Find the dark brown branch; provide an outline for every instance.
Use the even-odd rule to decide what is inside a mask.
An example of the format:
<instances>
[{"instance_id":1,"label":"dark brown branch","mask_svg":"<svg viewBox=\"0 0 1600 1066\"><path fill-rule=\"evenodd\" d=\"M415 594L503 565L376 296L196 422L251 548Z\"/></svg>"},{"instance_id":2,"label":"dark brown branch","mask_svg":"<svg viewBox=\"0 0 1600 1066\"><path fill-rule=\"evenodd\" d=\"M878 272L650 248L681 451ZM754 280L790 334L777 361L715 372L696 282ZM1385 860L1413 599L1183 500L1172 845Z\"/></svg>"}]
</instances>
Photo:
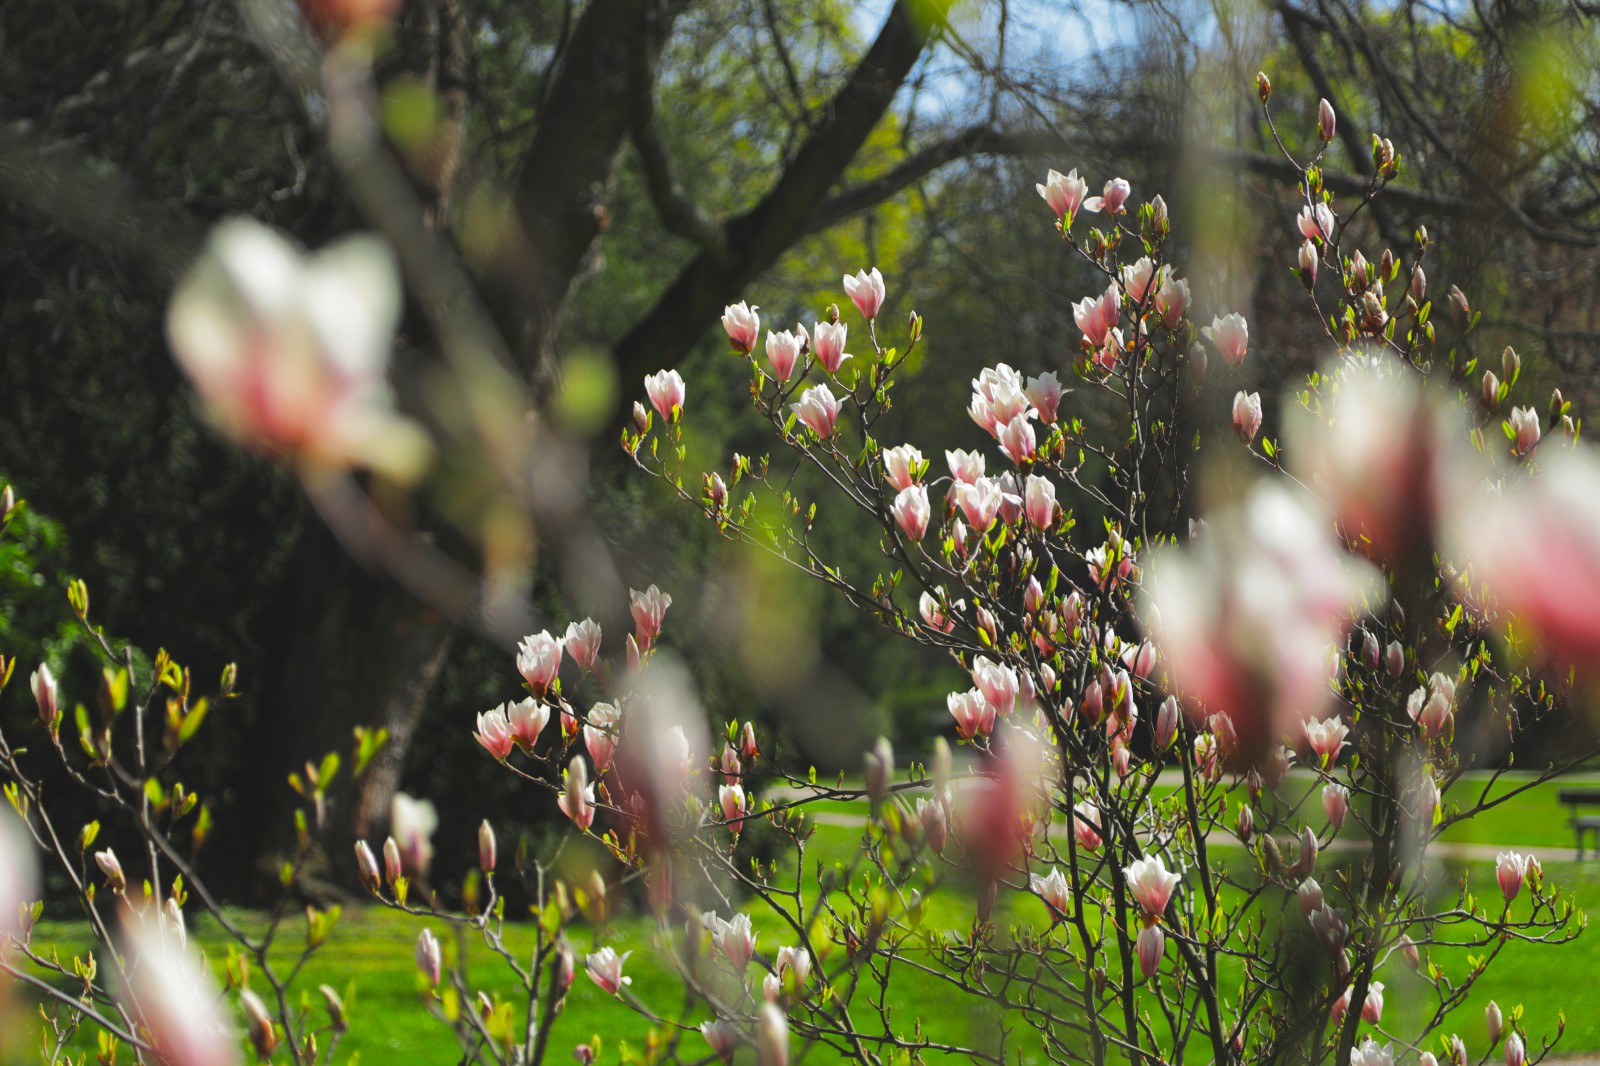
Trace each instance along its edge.
<instances>
[{"instance_id":1,"label":"dark brown branch","mask_svg":"<svg viewBox=\"0 0 1600 1066\"><path fill-rule=\"evenodd\" d=\"M628 74L628 107L632 140L638 153L648 193L659 217L668 232L691 241L713 257L720 258L726 250L726 233L719 221L696 204L679 182L668 151L660 136L656 116L654 89L657 75L656 57L659 47L653 32L638 35L632 42Z\"/></svg>"},{"instance_id":2,"label":"dark brown branch","mask_svg":"<svg viewBox=\"0 0 1600 1066\"><path fill-rule=\"evenodd\" d=\"M921 22L910 0L899 0L891 10L875 42L824 111L816 129L760 204L726 224L728 253L720 258L702 252L685 269L653 308L617 345L614 352L625 375L657 365L665 353L677 353L692 345L723 305L738 298L739 289L776 261L783 251L811 230L810 223L817 210L885 113L926 45L931 27Z\"/></svg>"}]
</instances>

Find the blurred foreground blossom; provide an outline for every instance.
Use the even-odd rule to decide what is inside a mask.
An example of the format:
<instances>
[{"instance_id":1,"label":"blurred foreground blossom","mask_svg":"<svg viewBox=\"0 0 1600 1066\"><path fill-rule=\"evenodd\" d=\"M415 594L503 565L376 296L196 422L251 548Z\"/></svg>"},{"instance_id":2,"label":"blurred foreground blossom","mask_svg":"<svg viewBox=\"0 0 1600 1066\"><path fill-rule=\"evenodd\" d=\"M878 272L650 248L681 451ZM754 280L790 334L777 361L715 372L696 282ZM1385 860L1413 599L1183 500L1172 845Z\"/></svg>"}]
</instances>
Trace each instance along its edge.
<instances>
[{"instance_id":1,"label":"blurred foreground blossom","mask_svg":"<svg viewBox=\"0 0 1600 1066\"><path fill-rule=\"evenodd\" d=\"M231 1066L240 1062L232 1021L219 1008L220 994L199 957L181 948L176 937L153 925L143 925L131 918L124 930L123 950L127 960L128 985L124 992L128 1007L138 1015L158 1051L157 1060L170 1066Z\"/></svg>"},{"instance_id":2,"label":"blurred foreground blossom","mask_svg":"<svg viewBox=\"0 0 1600 1066\"><path fill-rule=\"evenodd\" d=\"M1590 447L1578 442L1569 448L1544 455L1537 475L1519 478L1498 491L1458 491L1446 501L1441 535L1447 557L1467 570L1473 593L1481 582L1495 606L1515 615L1533 629L1538 641L1530 646L1552 653L1561 663L1585 666L1600 660L1600 461Z\"/></svg>"},{"instance_id":3,"label":"blurred foreground blossom","mask_svg":"<svg viewBox=\"0 0 1600 1066\"><path fill-rule=\"evenodd\" d=\"M386 377L389 352L403 301L400 280L391 252L374 236L353 236L308 257L273 230L248 218L224 221L213 230L205 250L175 291L167 315L167 332L176 359L194 383L216 428L237 442L290 458L309 467L367 467L404 481L415 480L428 461L431 445L419 426L395 412Z\"/></svg>"},{"instance_id":4,"label":"blurred foreground blossom","mask_svg":"<svg viewBox=\"0 0 1600 1066\"><path fill-rule=\"evenodd\" d=\"M438 816L434 805L429 801L416 799L404 793L396 793L391 804L391 838L397 843L404 870L414 876L426 876L433 858L432 837L438 826Z\"/></svg>"},{"instance_id":5,"label":"blurred foreground blossom","mask_svg":"<svg viewBox=\"0 0 1600 1066\"><path fill-rule=\"evenodd\" d=\"M1256 482L1240 506L1209 518L1207 535L1186 550L1167 548L1148 561L1141 616L1161 621L1152 634L1192 716L1223 715L1230 722L1242 761L1254 763L1285 734L1299 739L1303 722L1322 718L1332 696L1330 646L1341 644L1354 611L1374 584L1370 566L1342 558L1327 526L1309 511L1300 496L1273 481Z\"/></svg>"},{"instance_id":6,"label":"blurred foreground blossom","mask_svg":"<svg viewBox=\"0 0 1600 1066\"><path fill-rule=\"evenodd\" d=\"M0 955L4 954L6 937L20 934L20 906L29 899L36 886L36 871L32 846L23 827L8 809L0 812Z\"/></svg>"},{"instance_id":7,"label":"blurred foreground blossom","mask_svg":"<svg viewBox=\"0 0 1600 1066\"><path fill-rule=\"evenodd\" d=\"M1445 446L1456 424L1445 407L1428 398L1415 374L1384 356L1325 367L1323 375L1321 414L1293 407L1286 416L1286 433L1296 475L1331 508L1346 539L1381 562L1395 564L1405 560L1426 543L1434 527L1441 494L1448 491L1443 457L1460 451Z\"/></svg>"}]
</instances>

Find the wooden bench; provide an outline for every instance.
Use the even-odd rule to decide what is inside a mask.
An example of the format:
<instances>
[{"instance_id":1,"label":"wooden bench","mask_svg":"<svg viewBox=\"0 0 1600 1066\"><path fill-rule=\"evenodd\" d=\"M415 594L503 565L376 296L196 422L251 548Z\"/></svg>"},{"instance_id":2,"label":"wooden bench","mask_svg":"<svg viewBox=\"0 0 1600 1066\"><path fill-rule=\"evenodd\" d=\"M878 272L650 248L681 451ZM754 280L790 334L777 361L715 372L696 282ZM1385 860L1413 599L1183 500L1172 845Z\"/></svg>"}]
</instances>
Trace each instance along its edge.
<instances>
[{"instance_id":1,"label":"wooden bench","mask_svg":"<svg viewBox=\"0 0 1600 1066\"><path fill-rule=\"evenodd\" d=\"M1593 842L1593 851L1600 857L1600 815L1580 813L1584 807L1600 807L1600 788L1562 788L1558 794L1559 800L1570 808L1569 825L1576 831L1577 859L1581 860L1584 856L1584 834L1589 833Z\"/></svg>"}]
</instances>

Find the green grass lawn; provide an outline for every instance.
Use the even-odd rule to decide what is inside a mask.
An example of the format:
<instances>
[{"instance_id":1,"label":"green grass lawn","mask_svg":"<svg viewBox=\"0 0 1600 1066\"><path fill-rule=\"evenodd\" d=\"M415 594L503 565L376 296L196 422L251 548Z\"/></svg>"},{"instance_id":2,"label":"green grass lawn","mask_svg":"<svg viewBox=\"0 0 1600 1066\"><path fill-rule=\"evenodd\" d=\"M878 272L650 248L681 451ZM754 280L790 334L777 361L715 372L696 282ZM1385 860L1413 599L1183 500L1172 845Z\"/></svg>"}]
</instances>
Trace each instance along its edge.
<instances>
[{"instance_id":1,"label":"green grass lawn","mask_svg":"<svg viewBox=\"0 0 1600 1066\"><path fill-rule=\"evenodd\" d=\"M299 983L310 994L324 981L346 994L353 1025L341 1045L341 1059L358 1054L364 1062L453 1061L455 1046L451 1033L418 1008L421 991L411 958L421 921L373 907L348 910L331 938L312 959ZM1558 1012L1564 1011L1568 1029L1557 1053L1567 1056L1600 1050L1600 936L1583 935L1567 946L1512 944L1491 967L1455 1023L1474 1054L1485 1051L1481 1009L1495 998L1508 1014L1520 1003L1532 1047L1556 1030ZM896 1031L908 1032L919 1019L928 1035L961 1043L986 1042L996 1021L987 1004L952 995L947 986L904 967L891 985ZM650 1027L641 1017L603 994L580 972L556 1030L554 1062L565 1061L572 1045L600 1034L610 1063L620 1040L640 1047ZM1569 845L1564 813L1549 786L1521 795L1450 839L1501 844ZM637 950L627 965L634 994L667 1017L677 1017L685 999L678 979L652 963L655 927L647 917L624 916L608 923L603 940L620 951ZM1397 964L1382 976L1388 985L1385 1020L1404 1034L1419 1018L1432 990ZM1552 863L1545 864L1546 880L1584 907L1600 897L1600 864ZM972 901L952 889L931 896L923 929L961 931L971 923ZM823 825L808 852L808 861L844 861L858 850L859 828ZM1451 884L1465 875L1480 900L1499 900L1491 862L1445 860L1441 880ZM513 984L492 955L468 939L472 985L509 993ZM1040 901L1013 892L996 913L1001 926L1020 922L1038 931L1049 925ZM35 943L60 945L64 953L87 942L81 924L42 924ZM774 917L753 906L760 951L768 953L793 939ZM219 959L222 951L215 926L200 918L192 931L195 940ZM1466 950L1439 956L1448 976L1457 980L1467 968ZM685 1051L699 1056L706 1048L697 1032L685 1036ZM512 934L513 947L532 943L531 934L519 929ZM1037 1061L1023 1041L1021 1062ZM859 812L858 806L839 804L836 813Z\"/></svg>"}]
</instances>

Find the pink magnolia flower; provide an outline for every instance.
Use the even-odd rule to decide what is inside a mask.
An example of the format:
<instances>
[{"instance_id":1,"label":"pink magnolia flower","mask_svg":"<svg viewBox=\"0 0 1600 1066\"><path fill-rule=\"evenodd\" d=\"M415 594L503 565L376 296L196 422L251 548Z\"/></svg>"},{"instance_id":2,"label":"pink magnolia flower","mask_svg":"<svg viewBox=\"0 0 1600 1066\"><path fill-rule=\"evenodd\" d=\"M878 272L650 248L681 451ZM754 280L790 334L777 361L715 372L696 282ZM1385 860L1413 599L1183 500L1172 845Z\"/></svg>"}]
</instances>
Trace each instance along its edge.
<instances>
[{"instance_id":1,"label":"pink magnolia flower","mask_svg":"<svg viewBox=\"0 0 1600 1066\"><path fill-rule=\"evenodd\" d=\"M1066 879L1059 868L1053 868L1048 876L1042 877L1037 874L1030 874L1029 883L1031 891L1042 899L1049 908L1053 916L1059 919L1068 917L1071 908L1070 895Z\"/></svg>"},{"instance_id":2,"label":"pink magnolia flower","mask_svg":"<svg viewBox=\"0 0 1600 1066\"><path fill-rule=\"evenodd\" d=\"M511 729L503 705L489 711L480 713L477 719L478 728L474 736L483 747L498 760L503 762L516 745L516 738Z\"/></svg>"},{"instance_id":3,"label":"pink magnolia flower","mask_svg":"<svg viewBox=\"0 0 1600 1066\"><path fill-rule=\"evenodd\" d=\"M898 491L904 490L918 483L918 471L924 464L923 456L918 449L911 445L906 444L893 448L885 449L882 453L881 458L889 483Z\"/></svg>"},{"instance_id":4,"label":"pink magnolia flower","mask_svg":"<svg viewBox=\"0 0 1600 1066\"><path fill-rule=\"evenodd\" d=\"M1000 718L1008 717L1014 710L1019 689L1019 680L1016 670L979 655L975 660L971 673L976 687Z\"/></svg>"},{"instance_id":5,"label":"pink magnolia flower","mask_svg":"<svg viewBox=\"0 0 1600 1066\"><path fill-rule=\"evenodd\" d=\"M252 220L239 218L216 225L202 254L177 287L168 310L167 333L176 360L196 386L211 424L234 441L318 466L379 468L401 479L415 479L426 462L432 445L416 424L396 414L386 378L389 352L403 302L399 275L389 247L373 236L349 237L307 257L276 232Z\"/></svg>"},{"instance_id":6,"label":"pink magnolia flower","mask_svg":"<svg viewBox=\"0 0 1600 1066\"><path fill-rule=\"evenodd\" d=\"M517 669L529 686L535 697L542 697L554 683L559 673L563 651L562 642L547 631L525 637L519 646L517 657Z\"/></svg>"},{"instance_id":7,"label":"pink magnolia flower","mask_svg":"<svg viewBox=\"0 0 1600 1066\"><path fill-rule=\"evenodd\" d=\"M862 315L869 320L876 318L885 298L886 292L883 276L875 266L871 271L861 270L853 277L847 275L843 279L844 288Z\"/></svg>"},{"instance_id":8,"label":"pink magnolia flower","mask_svg":"<svg viewBox=\"0 0 1600 1066\"><path fill-rule=\"evenodd\" d=\"M1526 878L1528 869L1528 858L1516 852L1502 852L1497 855L1496 877L1505 900L1509 903L1517 897Z\"/></svg>"},{"instance_id":9,"label":"pink magnolia flower","mask_svg":"<svg viewBox=\"0 0 1600 1066\"><path fill-rule=\"evenodd\" d=\"M740 351L749 352L753 349L759 334L760 321L757 308L742 301L740 303L727 306L722 317L722 324L733 346Z\"/></svg>"},{"instance_id":10,"label":"pink magnolia flower","mask_svg":"<svg viewBox=\"0 0 1600 1066\"><path fill-rule=\"evenodd\" d=\"M620 712L614 704L599 702L591 708L583 731L586 746L597 770L603 774L610 766L619 741Z\"/></svg>"},{"instance_id":11,"label":"pink magnolia flower","mask_svg":"<svg viewBox=\"0 0 1600 1066\"><path fill-rule=\"evenodd\" d=\"M686 387L681 375L674 369L667 369L645 377L644 382L647 393L652 405L664 420L670 422L676 421L685 401Z\"/></svg>"},{"instance_id":12,"label":"pink magnolia flower","mask_svg":"<svg viewBox=\"0 0 1600 1066\"><path fill-rule=\"evenodd\" d=\"M777 381L786 384L791 378L802 351L804 341L792 331L784 331L777 334L770 330L766 334L765 353Z\"/></svg>"},{"instance_id":13,"label":"pink magnolia flower","mask_svg":"<svg viewBox=\"0 0 1600 1066\"><path fill-rule=\"evenodd\" d=\"M894 518L907 537L914 542L920 542L926 534L931 514L927 490L923 485L911 485L899 492L891 509Z\"/></svg>"},{"instance_id":14,"label":"pink magnolia flower","mask_svg":"<svg viewBox=\"0 0 1600 1066\"><path fill-rule=\"evenodd\" d=\"M803 986L809 979L812 962L810 954L802 947L781 946L776 951L774 970L777 976L781 979L788 975L792 976L795 986Z\"/></svg>"},{"instance_id":15,"label":"pink magnolia flower","mask_svg":"<svg viewBox=\"0 0 1600 1066\"><path fill-rule=\"evenodd\" d=\"M836 374L844 362L853 357L845 352L848 329L847 324L841 321L836 323L820 322L814 324L813 333L813 349L819 363L828 374Z\"/></svg>"},{"instance_id":16,"label":"pink magnolia flower","mask_svg":"<svg viewBox=\"0 0 1600 1066\"><path fill-rule=\"evenodd\" d=\"M1066 222L1082 205L1088 190L1088 184L1080 178L1076 169L1071 170L1066 176L1053 169L1049 169L1045 184L1037 184L1035 188L1061 221Z\"/></svg>"},{"instance_id":17,"label":"pink magnolia flower","mask_svg":"<svg viewBox=\"0 0 1600 1066\"><path fill-rule=\"evenodd\" d=\"M956 503L973 529L980 533L987 532L994 524L1001 509L1004 494L998 482L988 478L979 478L974 484L956 484L954 492Z\"/></svg>"},{"instance_id":18,"label":"pink magnolia flower","mask_svg":"<svg viewBox=\"0 0 1600 1066\"><path fill-rule=\"evenodd\" d=\"M420 933L415 948L415 961L419 971L429 983L429 987L437 988L442 974L442 955L440 943L431 929L424 928Z\"/></svg>"},{"instance_id":19,"label":"pink magnolia flower","mask_svg":"<svg viewBox=\"0 0 1600 1066\"><path fill-rule=\"evenodd\" d=\"M592 826L595 815L595 798L594 785L589 782L587 768L581 756L574 756L569 766L562 794L558 798L558 807L580 830L587 830Z\"/></svg>"},{"instance_id":20,"label":"pink magnolia flower","mask_svg":"<svg viewBox=\"0 0 1600 1066\"><path fill-rule=\"evenodd\" d=\"M1025 394L1040 422L1047 425L1052 424L1057 420L1059 407L1064 391L1055 373L1048 372L1039 376L1030 378L1025 390Z\"/></svg>"},{"instance_id":21,"label":"pink magnolia flower","mask_svg":"<svg viewBox=\"0 0 1600 1066\"><path fill-rule=\"evenodd\" d=\"M1092 348L1099 349L1105 344L1110 330L1117 326L1120 319L1120 290L1117 282L1113 282L1100 297L1087 297L1073 305L1074 319Z\"/></svg>"},{"instance_id":22,"label":"pink magnolia flower","mask_svg":"<svg viewBox=\"0 0 1600 1066\"><path fill-rule=\"evenodd\" d=\"M1323 766L1331 766L1337 759L1339 754L1347 744L1348 727L1337 715L1324 720L1312 719L1304 721L1303 728L1307 742L1311 749L1319 758Z\"/></svg>"},{"instance_id":23,"label":"pink magnolia flower","mask_svg":"<svg viewBox=\"0 0 1600 1066\"><path fill-rule=\"evenodd\" d=\"M919 611L924 622L931 628L946 633L952 632L956 624L954 618L946 614L944 610L940 605L938 599L928 592L924 591L919 598Z\"/></svg>"},{"instance_id":24,"label":"pink magnolia flower","mask_svg":"<svg viewBox=\"0 0 1600 1066\"><path fill-rule=\"evenodd\" d=\"M1023 502L1022 491L1013 472L1008 471L1001 474L997 480L1000 490L1000 505L998 513L999 520L1006 525L1015 525L1023 515Z\"/></svg>"},{"instance_id":25,"label":"pink magnolia flower","mask_svg":"<svg viewBox=\"0 0 1600 1066\"><path fill-rule=\"evenodd\" d=\"M1048 530L1054 525L1056 508L1056 494L1054 484L1044 477L1030 474L1026 480L1025 497L1025 509L1029 522L1037 529L1044 531Z\"/></svg>"},{"instance_id":26,"label":"pink magnolia flower","mask_svg":"<svg viewBox=\"0 0 1600 1066\"><path fill-rule=\"evenodd\" d=\"M644 592L630 589L630 611L635 622L637 639L643 650L648 650L660 634L665 612L672 605L672 597L659 589L655 584L651 584Z\"/></svg>"},{"instance_id":27,"label":"pink magnolia flower","mask_svg":"<svg viewBox=\"0 0 1600 1066\"><path fill-rule=\"evenodd\" d=\"M1159 287L1163 277L1149 257L1145 256L1121 270L1120 277L1122 289L1130 300L1137 304L1145 304L1147 300Z\"/></svg>"},{"instance_id":28,"label":"pink magnolia flower","mask_svg":"<svg viewBox=\"0 0 1600 1066\"><path fill-rule=\"evenodd\" d=\"M592 671L601 646L602 634L601 627L591 618L586 618L581 621L570 622L566 630L563 642L564 651L582 671Z\"/></svg>"},{"instance_id":29,"label":"pink magnolia flower","mask_svg":"<svg viewBox=\"0 0 1600 1066\"><path fill-rule=\"evenodd\" d=\"M1016 417L1031 414L1032 405L1025 388L1023 376L1007 364L1002 363L983 369L977 378L972 380L972 396L968 413L975 423L997 438L1000 428Z\"/></svg>"},{"instance_id":30,"label":"pink magnolia flower","mask_svg":"<svg viewBox=\"0 0 1600 1066\"><path fill-rule=\"evenodd\" d=\"M1034 430L1026 415L1018 415L1000 429L998 437L1001 448L1012 461L1019 464L1031 458L1036 448L1036 438Z\"/></svg>"},{"instance_id":31,"label":"pink magnolia flower","mask_svg":"<svg viewBox=\"0 0 1600 1066\"><path fill-rule=\"evenodd\" d=\"M799 421L814 432L819 438L826 439L833 435L839 410L838 402L825 383L807 388L799 402L791 406Z\"/></svg>"},{"instance_id":32,"label":"pink magnolia flower","mask_svg":"<svg viewBox=\"0 0 1600 1066\"><path fill-rule=\"evenodd\" d=\"M1324 787L1321 797L1322 805L1332 827L1336 830L1341 829L1347 816L1349 797L1348 789L1342 785L1331 783Z\"/></svg>"},{"instance_id":33,"label":"pink magnolia flower","mask_svg":"<svg viewBox=\"0 0 1600 1066\"><path fill-rule=\"evenodd\" d=\"M735 970L742 974L747 968L753 956L756 938L749 915L738 913L730 920L724 920L710 911L703 916L703 923L710 932L714 946L723 953Z\"/></svg>"},{"instance_id":34,"label":"pink magnolia flower","mask_svg":"<svg viewBox=\"0 0 1600 1066\"><path fill-rule=\"evenodd\" d=\"M1376 1025L1381 1021L1384 1004L1384 983L1375 981L1370 983L1367 995L1362 1010L1362 1019L1369 1024Z\"/></svg>"},{"instance_id":35,"label":"pink magnolia flower","mask_svg":"<svg viewBox=\"0 0 1600 1066\"><path fill-rule=\"evenodd\" d=\"M1507 424L1507 433L1513 444L1513 454L1519 457L1525 457L1531 454L1540 441L1541 433L1538 413L1531 407L1518 407L1513 409Z\"/></svg>"},{"instance_id":36,"label":"pink magnolia flower","mask_svg":"<svg viewBox=\"0 0 1600 1066\"><path fill-rule=\"evenodd\" d=\"M1233 367L1241 365L1246 355L1248 340L1248 325L1243 316L1237 313L1231 313L1225 316L1215 316L1212 324L1201 331L1210 340L1224 359Z\"/></svg>"},{"instance_id":37,"label":"pink magnolia flower","mask_svg":"<svg viewBox=\"0 0 1600 1066\"><path fill-rule=\"evenodd\" d=\"M1164 953L1165 933L1159 925L1150 925L1141 929L1136 940L1136 952L1142 977L1151 978L1157 971Z\"/></svg>"},{"instance_id":38,"label":"pink magnolia flower","mask_svg":"<svg viewBox=\"0 0 1600 1066\"><path fill-rule=\"evenodd\" d=\"M725 1063L732 1064L738 1045L738 1031L735 1025L725 1018L719 1018L714 1021L703 1022L700 1026L700 1031L713 1052Z\"/></svg>"},{"instance_id":39,"label":"pink magnolia flower","mask_svg":"<svg viewBox=\"0 0 1600 1066\"><path fill-rule=\"evenodd\" d=\"M1320 202L1314 206L1304 206L1297 217L1297 225L1302 236L1308 240L1332 241L1335 224L1335 220L1330 207L1326 203Z\"/></svg>"},{"instance_id":40,"label":"pink magnolia flower","mask_svg":"<svg viewBox=\"0 0 1600 1066\"><path fill-rule=\"evenodd\" d=\"M1083 202L1083 209L1096 214L1102 210L1109 214L1115 215L1123 212L1125 203L1131 191L1131 187L1127 181L1119 177L1106 182L1101 196L1089 198Z\"/></svg>"},{"instance_id":41,"label":"pink magnolia flower","mask_svg":"<svg viewBox=\"0 0 1600 1066\"><path fill-rule=\"evenodd\" d=\"M743 827L743 821L747 808L746 794L739 784L723 784L718 790L719 805L730 833L737 837Z\"/></svg>"},{"instance_id":42,"label":"pink magnolia flower","mask_svg":"<svg viewBox=\"0 0 1600 1066\"><path fill-rule=\"evenodd\" d=\"M962 693L952 693L947 696L947 706L956 722L958 735L963 739L970 740L977 736L988 736L994 729L996 718L996 708L977 688Z\"/></svg>"},{"instance_id":43,"label":"pink magnolia flower","mask_svg":"<svg viewBox=\"0 0 1600 1066\"><path fill-rule=\"evenodd\" d=\"M1173 269L1170 264L1163 266L1159 272L1152 306L1160 317L1162 326L1168 329L1173 329L1180 323L1191 302L1190 288L1187 281L1173 277Z\"/></svg>"},{"instance_id":44,"label":"pink magnolia flower","mask_svg":"<svg viewBox=\"0 0 1600 1066\"><path fill-rule=\"evenodd\" d=\"M1173 891L1182 879L1180 874L1167 871L1159 854L1134 860L1123 872L1129 888L1149 919L1156 920L1164 913Z\"/></svg>"},{"instance_id":45,"label":"pink magnolia flower","mask_svg":"<svg viewBox=\"0 0 1600 1066\"><path fill-rule=\"evenodd\" d=\"M1524 1066L1526 1059L1526 1054L1523 1038L1514 1031L1507 1036L1504 1051L1504 1059L1506 1066Z\"/></svg>"},{"instance_id":46,"label":"pink magnolia flower","mask_svg":"<svg viewBox=\"0 0 1600 1066\"><path fill-rule=\"evenodd\" d=\"M1232 407L1232 415L1233 427L1242 442L1248 445L1253 443L1259 431L1262 419L1261 399L1259 392L1248 394L1241 390L1235 396Z\"/></svg>"},{"instance_id":47,"label":"pink magnolia flower","mask_svg":"<svg viewBox=\"0 0 1600 1066\"><path fill-rule=\"evenodd\" d=\"M1393 1044L1380 1045L1370 1036L1366 1036L1360 1046L1351 1049L1350 1055L1350 1066L1394 1066Z\"/></svg>"},{"instance_id":48,"label":"pink magnolia flower","mask_svg":"<svg viewBox=\"0 0 1600 1066\"><path fill-rule=\"evenodd\" d=\"M1099 827L1101 823L1101 816L1097 806L1088 802L1076 804L1073 821L1073 832L1078 845L1090 851L1097 850L1103 842Z\"/></svg>"},{"instance_id":49,"label":"pink magnolia flower","mask_svg":"<svg viewBox=\"0 0 1600 1066\"><path fill-rule=\"evenodd\" d=\"M586 955L586 971L591 980L603 991L609 995L618 995L623 987L632 984L632 976L624 976L622 972L625 963L632 951L618 955L614 949L608 946Z\"/></svg>"},{"instance_id":50,"label":"pink magnolia flower","mask_svg":"<svg viewBox=\"0 0 1600 1066\"><path fill-rule=\"evenodd\" d=\"M976 451L957 450L946 451L945 455L953 480L959 483L972 484L984 476L986 461L984 455Z\"/></svg>"}]
</instances>

